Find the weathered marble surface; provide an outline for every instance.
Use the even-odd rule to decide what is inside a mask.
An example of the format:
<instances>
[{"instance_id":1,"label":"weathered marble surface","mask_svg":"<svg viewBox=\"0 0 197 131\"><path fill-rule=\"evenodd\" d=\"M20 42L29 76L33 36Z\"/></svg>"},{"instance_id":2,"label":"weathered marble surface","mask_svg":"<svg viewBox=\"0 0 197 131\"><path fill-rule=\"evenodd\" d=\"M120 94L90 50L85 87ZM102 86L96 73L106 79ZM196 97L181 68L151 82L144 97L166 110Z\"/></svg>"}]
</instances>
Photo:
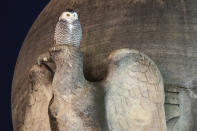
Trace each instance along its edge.
<instances>
[{"instance_id":1,"label":"weathered marble surface","mask_svg":"<svg viewBox=\"0 0 197 131\"><path fill-rule=\"evenodd\" d=\"M164 86L163 79L160 72L154 62L147 56L139 51L128 49L122 49L112 52L109 57L108 69L108 73L103 81L91 83L85 80L83 73L82 55L79 48L71 45L55 45L47 52L38 57L38 63L32 67L29 73L29 91L24 99L27 99L26 108L23 110L24 114L24 120L15 119L15 122L20 123L15 130L28 131L48 130L49 131L131 131L150 131L154 130L167 131L164 107Z\"/></svg>"},{"instance_id":2,"label":"weathered marble surface","mask_svg":"<svg viewBox=\"0 0 197 131\"><path fill-rule=\"evenodd\" d=\"M54 28L60 13L67 8L73 8L78 11L83 30L83 39L81 48L84 55L84 68L85 76L90 80L98 80L102 79L106 72L105 64L107 61L105 59L112 50L127 47L140 50L149 56L155 61L162 73L165 83L181 87L187 88L180 96L180 100L182 100L182 108L181 113L182 117L179 121L179 125L189 128L188 131L193 131L197 130L196 124L197 118L196 107L197 109L197 90L196 76L197 72L196 64L197 66L197 30L196 25L197 19L197 12L196 8L197 4L197 0L163 0L101 0L52 0L43 11L37 19L26 37L17 61L13 82L12 95L12 104L13 124L17 126L21 124L14 120L22 121L24 116L23 110L26 108L27 100L25 99L29 89L27 80L28 72L40 54L46 51L53 41Z\"/></svg>"}]
</instances>

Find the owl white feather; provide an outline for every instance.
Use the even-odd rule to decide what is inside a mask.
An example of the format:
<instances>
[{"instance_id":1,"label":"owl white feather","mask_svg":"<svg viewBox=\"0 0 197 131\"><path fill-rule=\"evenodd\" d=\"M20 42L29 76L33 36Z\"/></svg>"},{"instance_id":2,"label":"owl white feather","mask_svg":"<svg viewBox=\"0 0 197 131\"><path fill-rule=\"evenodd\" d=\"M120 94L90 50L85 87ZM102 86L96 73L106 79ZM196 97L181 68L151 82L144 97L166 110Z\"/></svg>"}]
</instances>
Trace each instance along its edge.
<instances>
[{"instance_id":1,"label":"owl white feather","mask_svg":"<svg viewBox=\"0 0 197 131\"><path fill-rule=\"evenodd\" d=\"M80 23L78 19L78 16L76 12L70 9L67 9L67 11L63 12L59 18L59 19L56 26L55 31L54 39L55 43L56 44L60 45L65 44L72 45L78 47L79 47L82 36L82 31Z\"/></svg>"}]
</instances>

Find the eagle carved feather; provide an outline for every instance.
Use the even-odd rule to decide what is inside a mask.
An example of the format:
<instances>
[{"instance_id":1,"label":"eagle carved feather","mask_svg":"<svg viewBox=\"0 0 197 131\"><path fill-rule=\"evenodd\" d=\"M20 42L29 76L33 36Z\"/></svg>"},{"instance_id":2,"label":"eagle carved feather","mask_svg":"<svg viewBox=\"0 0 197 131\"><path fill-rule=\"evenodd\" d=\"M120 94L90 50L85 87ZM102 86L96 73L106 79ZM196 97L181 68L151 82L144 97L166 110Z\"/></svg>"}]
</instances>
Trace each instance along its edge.
<instances>
[{"instance_id":1,"label":"eagle carved feather","mask_svg":"<svg viewBox=\"0 0 197 131\"><path fill-rule=\"evenodd\" d=\"M59 25L66 20L63 19L73 15L73 18L69 18L69 22L73 20L78 20L74 14L75 12L70 10L60 16L57 26L62 28L55 28L59 30L54 35L59 37L55 38L56 41L52 48L51 47L47 53L47 57L43 55L38 58L38 65L48 65L51 61L55 66L54 75L51 81L53 96L50 102L49 109L50 122L51 130L64 131L99 131L103 130L110 131L166 131L166 126L164 108L164 89L163 80L160 71L152 60L144 54L138 51L131 49L122 49L112 52L108 58L108 72L104 80L95 83L87 81L84 77L83 72L83 63L82 54L80 50L79 45L81 38L81 27L76 27L77 29L73 26L76 32L76 36L71 32L68 40L64 41L65 39L61 38L66 36L61 32L65 32L66 23L64 26ZM60 36L61 39L59 44L58 41ZM71 39L78 36L79 38ZM77 26L79 26L79 22L77 22ZM59 35L58 32L62 33Z\"/></svg>"}]
</instances>

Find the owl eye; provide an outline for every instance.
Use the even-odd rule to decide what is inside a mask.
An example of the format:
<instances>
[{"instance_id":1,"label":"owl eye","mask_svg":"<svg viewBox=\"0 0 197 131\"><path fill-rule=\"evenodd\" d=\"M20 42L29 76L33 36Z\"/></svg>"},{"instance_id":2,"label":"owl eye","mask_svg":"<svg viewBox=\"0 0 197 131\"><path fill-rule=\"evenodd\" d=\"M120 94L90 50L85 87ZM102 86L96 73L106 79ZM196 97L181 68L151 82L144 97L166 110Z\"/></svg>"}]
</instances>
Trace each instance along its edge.
<instances>
[{"instance_id":1,"label":"owl eye","mask_svg":"<svg viewBox=\"0 0 197 131\"><path fill-rule=\"evenodd\" d=\"M71 14L67 14L68 18L70 15Z\"/></svg>"}]
</instances>

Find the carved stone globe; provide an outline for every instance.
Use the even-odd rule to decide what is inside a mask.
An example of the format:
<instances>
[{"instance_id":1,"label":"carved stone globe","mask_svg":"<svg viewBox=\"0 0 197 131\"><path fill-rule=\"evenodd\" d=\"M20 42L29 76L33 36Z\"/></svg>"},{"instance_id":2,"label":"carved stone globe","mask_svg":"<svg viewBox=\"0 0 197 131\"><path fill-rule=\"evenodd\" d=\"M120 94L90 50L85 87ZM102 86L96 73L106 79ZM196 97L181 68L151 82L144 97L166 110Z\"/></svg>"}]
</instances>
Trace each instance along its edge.
<instances>
[{"instance_id":1,"label":"carved stone globe","mask_svg":"<svg viewBox=\"0 0 197 131\"><path fill-rule=\"evenodd\" d=\"M51 0L35 21L24 42L19 55L15 69L12 88L12 118L15 131L22 130L29 130L32 128L24 125L24 121L31 123L31 116L26 117L25 113L30 112L36 101L43 106L42 110L47 110L50 104L49 100L52 96L50 90L45 91L44 87L42 91L44 95L39 92L34 92L32 96L27 97L32 83L28 81L29 77L29 73L33 68L35 72L43 71L43 74L49 76L45 80L50 80L53 75L43 67L37 68L33 65L37 62L37 58L51 47L54 42L54 30L60 14L68 8L72 8L79 14L79 18L83 31L83 35L80 47L83 54L83 72L87 80L92 81L99 81L104 80L107 74L108 60L107 58L112 51L117 49L128 48L134 49L144 53L153 60L162 74L165 86L165 112L168 131L193 131L197 130L197 124L195 124L197 117L197 67L197 35L196 24L197 12L196 8L197 4L196 0L185 1L183 0L178 1L164 0L97 0L93 1L89 0ZM50 114L43 112L47 117L42 119L47 122L45 129L56 130L55 124L51 122ZM35 117L39 117L41 110L38 110ZM44 98L49 103L41 103ZM31 76L42 77L32 73ZM105 127L105 122L102 118L101 121ZM41 85L33 83L34 86ZM97 93L102 94L102 91ZM49 83L44 83L48 85Z\"/></svg>"}]
</instances>

